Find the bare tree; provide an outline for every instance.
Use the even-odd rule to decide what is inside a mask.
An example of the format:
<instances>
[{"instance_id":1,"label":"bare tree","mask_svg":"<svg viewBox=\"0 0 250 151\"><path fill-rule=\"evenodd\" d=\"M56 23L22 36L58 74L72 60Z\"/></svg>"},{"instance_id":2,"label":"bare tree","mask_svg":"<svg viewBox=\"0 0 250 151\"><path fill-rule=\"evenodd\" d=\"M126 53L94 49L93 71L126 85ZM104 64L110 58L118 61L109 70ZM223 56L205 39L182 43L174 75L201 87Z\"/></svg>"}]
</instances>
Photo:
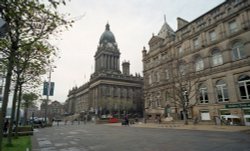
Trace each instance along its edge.
<instances>
[{"instance_id":1,"label":"bare tree","mask_svg":"<svg viewBox=\"0 0 250 151\"><path fill-rule=\"evenodd\" d=\"M182 116L185 124L188 124L188 113L193 106L197 104L197 97L196 99L197 93L197 86L200 80L198 74L194 71L193 66L193 62L186 62L178 59L173 63L172 68L172 80L171 80L169 89L167 91L167 97L171 100L168 105L167 103L165 108L169 108L170 106L174 106L177 112L177 109L182 110L181 113Z\"/></svg>"}]
</instances>

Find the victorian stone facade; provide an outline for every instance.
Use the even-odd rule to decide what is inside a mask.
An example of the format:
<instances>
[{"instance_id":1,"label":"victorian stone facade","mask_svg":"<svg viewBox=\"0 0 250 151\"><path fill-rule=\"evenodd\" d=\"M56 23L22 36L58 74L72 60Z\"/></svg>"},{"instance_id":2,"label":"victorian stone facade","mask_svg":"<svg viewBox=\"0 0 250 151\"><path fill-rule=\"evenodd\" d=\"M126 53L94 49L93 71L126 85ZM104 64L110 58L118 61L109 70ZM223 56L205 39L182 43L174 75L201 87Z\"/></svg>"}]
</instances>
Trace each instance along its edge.
<instances>
[{"instance_id":1,"label":"victorian stone facade","mask_svg":"<svg viewBox=\"0 0 250 151\"><path fill-rule=\"evenodd\" d=\"M149 42L149 48L148 52L144 47L143 54L144 91L145 103L145 113L148 118L154 118L157 116L165 116L177 119L182 119L184 110L187 114L188 118L198 117L201 121L219 122L228 120L232 124L250 124L250 1L246 0L226 0L226 1L190 22L181 18L177 18L179 28L175 31L165 22L158 35L153 35Z\"/></svg>"},{"instance_id":2,"label":"victorian stone facade","mask_svg":"<svg viewBox=\"0 0 250 151\"><path fill-rule=\"evenodd\" d=\"M130 74L130 64L127 60L122 63L122 73L120 67L120 52L117 45L115 38L113 34L110 30L109 24L107 24L104 33L101 35L98 47L94 57L95 59L95 71L91 76L89 81L83 85L79 87L75 87L69 91L68 97L65 103L66 108L66 112L70 114L91 113L100 115L115 114L122 114L125 112L143 114L143 95L142 91L143 83L143 78L138 74L134 75Z\"/></svg>"}]
</instances>

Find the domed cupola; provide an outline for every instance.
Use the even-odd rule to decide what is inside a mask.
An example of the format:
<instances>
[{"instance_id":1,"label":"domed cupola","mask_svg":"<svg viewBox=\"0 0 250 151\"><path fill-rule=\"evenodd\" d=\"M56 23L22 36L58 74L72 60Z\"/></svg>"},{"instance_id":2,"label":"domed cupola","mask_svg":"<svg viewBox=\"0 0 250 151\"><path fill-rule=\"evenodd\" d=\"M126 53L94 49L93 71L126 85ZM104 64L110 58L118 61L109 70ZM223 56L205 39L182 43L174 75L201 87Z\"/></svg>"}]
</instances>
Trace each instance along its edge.
<instances>
[{"instance_id":1,"label":"domed cupola","mask_svg":"<svg viewBox=\"0 0 250 151\"><path fill-rule=\"evenodd\" d=\"M99 44L97 48L97 50L94 57L95 57L95 74L102 73L106 73L104 72L111 73L121 73L120 68L120 64L119 60L120 58L120 54L115 38L113 34L110 30L110 27L108 23L107 22L105 31L102 34L100 38Z\"/></svg>"},{"instance_id":2,"label":"domed cupola","mask_svg":"<svg viewBox=\"0 0 250 151\"><path fill-rule=\"evenodd\" d=\"M106 24L106 28L104 32L101 36L100 39L99 44L110 43L116 43L115 38L113 34L110 30L110 27L108 23Z\"/></svg>"}]
</instances>

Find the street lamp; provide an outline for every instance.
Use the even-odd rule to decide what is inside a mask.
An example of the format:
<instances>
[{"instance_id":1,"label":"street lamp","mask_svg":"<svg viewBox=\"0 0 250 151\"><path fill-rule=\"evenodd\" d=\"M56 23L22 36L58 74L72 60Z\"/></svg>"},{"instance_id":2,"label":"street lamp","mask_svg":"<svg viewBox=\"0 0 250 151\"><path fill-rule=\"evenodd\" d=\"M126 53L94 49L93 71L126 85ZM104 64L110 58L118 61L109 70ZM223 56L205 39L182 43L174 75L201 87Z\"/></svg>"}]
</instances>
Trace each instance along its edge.
<instances>
[{"instance_id":1,"label":"street lamp","mask_svg":"<svg viewBox=\"0 0 250 151\"><path fill-rule=\"evenodd\" d=\"M49 66L49 71L48 82L45 82L44 85L46 85L47 89L47 92L45 92L46 96L45 105L45 124L47 124L47 117L48 103L50 94L52 97L53 95L54 85L55 84L51 82L51 78L52 68L57 68L54 66Z\"/></svg>"}]
</instances>

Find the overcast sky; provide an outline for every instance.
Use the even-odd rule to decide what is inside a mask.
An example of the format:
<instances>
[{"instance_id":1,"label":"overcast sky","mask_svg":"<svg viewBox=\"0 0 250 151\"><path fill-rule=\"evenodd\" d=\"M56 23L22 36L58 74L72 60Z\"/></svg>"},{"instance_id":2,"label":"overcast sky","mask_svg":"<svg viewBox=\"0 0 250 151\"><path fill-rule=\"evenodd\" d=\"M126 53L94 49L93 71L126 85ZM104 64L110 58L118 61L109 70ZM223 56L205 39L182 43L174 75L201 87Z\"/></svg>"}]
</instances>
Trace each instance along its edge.
<instances>
[{"instance_id":1,"label":"overcast sky","mask_svg":"<svg viewBox=\"0 0 250 151\"><path fill-rule=\"evenodd\" d=\"M177 23L176 18L180 17L190 22L205 13L224 1L225 0L71 0L62 11L71 14L71 17L77 19L72 28L62 34L60 38L61 40L56 41L55 44L59 49L61 58L56 61L55 65L57 66L52 73L52 79L55 83L55 89L54 96L49 98L61 102L65 102L69 90L75 86L80 86L89 81L90 77L94 70L94 55L96 51L100 36L104 32L106 23L109 22L110 26L110 29L113 33L121 53L120 60L130 60L130 70L131 74L140 73L142 76L142 54L141 52L144 45L148 51L148 42L152 36L152 33L157 34L164 22L164 15L165 13L167 22L175 31L177 28ZM84 17L79 17L84 15Z\"/></svg>"}]
</instances>

